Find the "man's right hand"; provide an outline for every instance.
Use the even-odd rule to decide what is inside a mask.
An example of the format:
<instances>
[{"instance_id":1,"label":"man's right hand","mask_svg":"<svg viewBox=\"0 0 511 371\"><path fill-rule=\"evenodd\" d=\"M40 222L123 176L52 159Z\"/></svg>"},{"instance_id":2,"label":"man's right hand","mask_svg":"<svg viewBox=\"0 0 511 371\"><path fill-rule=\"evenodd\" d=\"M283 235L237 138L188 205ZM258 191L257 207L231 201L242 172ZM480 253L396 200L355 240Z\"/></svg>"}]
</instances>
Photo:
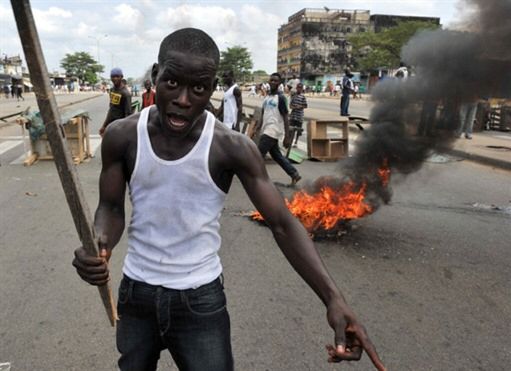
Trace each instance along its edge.
<instances>
[{"instance_id":1,"label":"man's right hand","mask_svg":"<svg viewBox=\"0 0 511 371\"><path fill-rule=\"evenodd\" d=\"M106 284L110 279L109 275L108 262L111 255L111 250L108 249L100 243L100 252L99 256L92 256L82 247L75 250L75 257L72 263L76 269L79 276L85 281L92 285L101 286Z\"/></svg>"},{"instance_id":2,"label":"man's right hand","mask_svg":"<svg viewBox=\"0 0 511 371\"><path fill-rule=\"evenodd\" d=\"M99 129L99 134L102 138L104 135L104 133L106 128L103 126Z\"/></svg>"}]
</instances>

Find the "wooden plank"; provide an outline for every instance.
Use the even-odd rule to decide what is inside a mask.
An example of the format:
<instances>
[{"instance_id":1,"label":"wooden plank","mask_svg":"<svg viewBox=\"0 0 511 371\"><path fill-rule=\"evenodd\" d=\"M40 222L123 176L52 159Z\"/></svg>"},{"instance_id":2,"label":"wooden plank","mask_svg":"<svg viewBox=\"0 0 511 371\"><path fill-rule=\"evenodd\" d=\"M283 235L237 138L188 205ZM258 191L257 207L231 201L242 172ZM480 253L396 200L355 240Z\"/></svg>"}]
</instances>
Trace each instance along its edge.
<instances>
[{"instance_id":1,"label":"wooden plank","mask_svg":"<svg viewBox=\"0 0 511 371\"><path fill-rule=\"evenodd\" d=\"M46 133L48 137L57 169L79 238L89 254L98 256L98 249L91 214L82 191L77 172L66 143L64 130L53 92L51 88L48 73L29 0L10 0L31 78L39 109L45 125ZM116 307L108 284L98 288L109 319L113 327L117 318Z\"/></svg>"}]
</instances>

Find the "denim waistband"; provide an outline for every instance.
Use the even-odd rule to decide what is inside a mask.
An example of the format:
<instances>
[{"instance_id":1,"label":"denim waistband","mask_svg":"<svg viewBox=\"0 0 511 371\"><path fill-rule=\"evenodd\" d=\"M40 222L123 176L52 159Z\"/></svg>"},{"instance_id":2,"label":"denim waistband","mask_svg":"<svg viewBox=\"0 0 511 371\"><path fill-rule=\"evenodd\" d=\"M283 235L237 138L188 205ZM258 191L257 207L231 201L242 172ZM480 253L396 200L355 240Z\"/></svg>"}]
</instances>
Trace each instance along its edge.
<instances>
[{"instance_id":1,"label":"denim waistband","mask_svg":"<svg viewBox=\"0 0 511 371\"><path fill-rule=\"evenodd\" d=\"M216 279L209 283L203 285L196 288L185 289L183 290L167 288L162 286L154 285L132 279L123 273L123 278L129 285L131 291L138 288L146 291L154 291L161 290L170 292L183 293L199 293L204 290L207 290L216 285L221 284L223 287L224 278L222 273Z\"/></svg>"}]
</instances>

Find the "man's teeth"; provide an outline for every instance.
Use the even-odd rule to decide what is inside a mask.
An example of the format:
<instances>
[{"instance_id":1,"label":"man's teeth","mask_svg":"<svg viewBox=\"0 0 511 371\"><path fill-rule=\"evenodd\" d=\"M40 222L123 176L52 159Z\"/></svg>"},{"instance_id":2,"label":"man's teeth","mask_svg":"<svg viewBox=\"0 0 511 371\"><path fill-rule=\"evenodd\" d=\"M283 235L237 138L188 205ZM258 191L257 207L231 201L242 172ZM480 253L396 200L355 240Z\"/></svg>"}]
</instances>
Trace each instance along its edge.
<instances>
[{"instance_id":1,"label":"man's teeth","mask_svg":"<svg viewBox=\"0 0 511 371\"><path fill-rule=\"evenodd\" d=\"M179 118L174 117L169 119L172 125L177 126L184 126L186 124L186 120Z\"/></svg>"}]
</instances>

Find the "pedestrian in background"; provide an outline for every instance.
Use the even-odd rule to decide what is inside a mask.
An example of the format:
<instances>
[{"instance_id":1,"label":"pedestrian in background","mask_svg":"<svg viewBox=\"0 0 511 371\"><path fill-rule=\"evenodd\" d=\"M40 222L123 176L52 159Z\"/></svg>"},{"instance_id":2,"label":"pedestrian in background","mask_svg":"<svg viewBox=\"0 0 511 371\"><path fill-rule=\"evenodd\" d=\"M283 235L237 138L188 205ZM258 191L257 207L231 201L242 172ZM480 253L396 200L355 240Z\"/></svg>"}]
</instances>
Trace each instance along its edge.
<instances>
[{"instance_id":1,"label":"pedestrian in background","mask_svg":"<svg viewBox=\"0 0 511 371\"><path fill-rule=\"evenodd\" d=\"M113 86L109 93L110 101L109 109L103 125L99 130L99 134L103 136L106 129L109 124L114 121L129 116L131 113L131 95L123 81L123 71L117 67L112 69L110 75Z\"/></svg>"},{"instance_id":2,"label":"pedestrian in background","mask_svg":"<svg viewBox=\"0 0 511 371\"><path fill-rule=\"evenodd\" d=\"M145 90L142 94L142 109L151 105L155 104L155 92L152 87L151 81L148 78L144 83Z\"/></svg>"},{"instance_id":3,"label":"pedestrian in background","mask_svg":"<svg viewBox=\"0 0 511 371\"><path fill-rule=\"evenodd\" d=\"M349 69L345 69L345 75L342 81L342 93L340 105L341 111L341 116L349 116L348 109L349 111L350 96L354 89L353 80L352 82L353 75Z\"/></svg>"},{"instance_id":4,"label":"pedestrian in background","mask_svg":"<svg viewBox=\"0 0 511 371\"><path fill-rule=\"evenodd\" d=\"M259 140L258 148L263 158L269 152L271 156L279 165L291 178L291 185L295 185L301 178L298 171L281 152L279 145L279 140L283 139L283 144L286 149L291 145L292 138L290 136L287 104L285 96L279 89L281 82L281 77L279 73L273 73L270 77L269 86L270 84L270 90L263 103L262 110L262 118L259 124L261 128L261 136Z\"/></svg>"},{"instance_id":5,"label":"pedestrian in background","mask_svg":"<svg viewBox=\"0 0 511 371\"><path fill-rule=\"evenodd\" d=\"M16 95L18 102L20 99L24 101L25 100L23 96L22 97L23 89L23 84L19 83L16 86Z\"/></svg>"},{"instance_id":6,"label":"pedestrian in background","mask_svg":"<svg viewBox=\"0 0 511 371\"><path fill-rule=\"evenodd\" d=\"M394 75L394 77L401 79L407 79L409 75L409 74L408 70L404 62L400 62L400 66L396 71Z\"/></svg>"},{"instance_id":7,"label":"pedestrian in background","mask_svg":"<svg viewBox=\"0 0 511 371\"><path fill-rule=\"evenodd\" d=\"M472 139L472 132L476 114L477 108L477 104L478 102L477 97L472 97L472 99L467 102L462 103L460 109L460 126L457 132L458 137L460 137L464 134L466 139Z\"/></svg>"},{"instance_id":8,"label":"pedestrian in background","mask_svg":"<svg viewBox=\"0 0 511 371\"><path fill-rule=\"evenodd\" d=\"M234 80L234 75L233 71L225 71L222 76L222 82L226 89L221 105L217 111L218 112L217 117L221 121L230 129L240 132L240 125L242 117L242 95L240 89Z\"/></svg>"},{"instance_id":9,"label":"pedestrian in background","mask_svg":"<svg viewBox=\"0 0 511 371\"><path fill-rule=\"evenodd\" d=\"M307 107L307 102L306 98L303 93L303 84L299 82L296 86L296 93L292 96L290 104L291 111L290 118L290 124L291 130L296 133L296 137L294 145L296 146L299 138L303 132L303 123L304 111ZM293 141L293 135L291 139Z\"/></svg>"},{"instance_id":10,"label":"pedestrian in background","mask_svg":"<svg viewBox=\"0 0 511 371\"><path fill-rule=\"evenodd\" d=\"M293 96L296 92L297 89L296 88L299 83L300 83L300 79L297 78L295 74L293 74L291 79L288 81L286 85L288 89L290 97L291 96Z\"/></svg>"}]
</instances>

